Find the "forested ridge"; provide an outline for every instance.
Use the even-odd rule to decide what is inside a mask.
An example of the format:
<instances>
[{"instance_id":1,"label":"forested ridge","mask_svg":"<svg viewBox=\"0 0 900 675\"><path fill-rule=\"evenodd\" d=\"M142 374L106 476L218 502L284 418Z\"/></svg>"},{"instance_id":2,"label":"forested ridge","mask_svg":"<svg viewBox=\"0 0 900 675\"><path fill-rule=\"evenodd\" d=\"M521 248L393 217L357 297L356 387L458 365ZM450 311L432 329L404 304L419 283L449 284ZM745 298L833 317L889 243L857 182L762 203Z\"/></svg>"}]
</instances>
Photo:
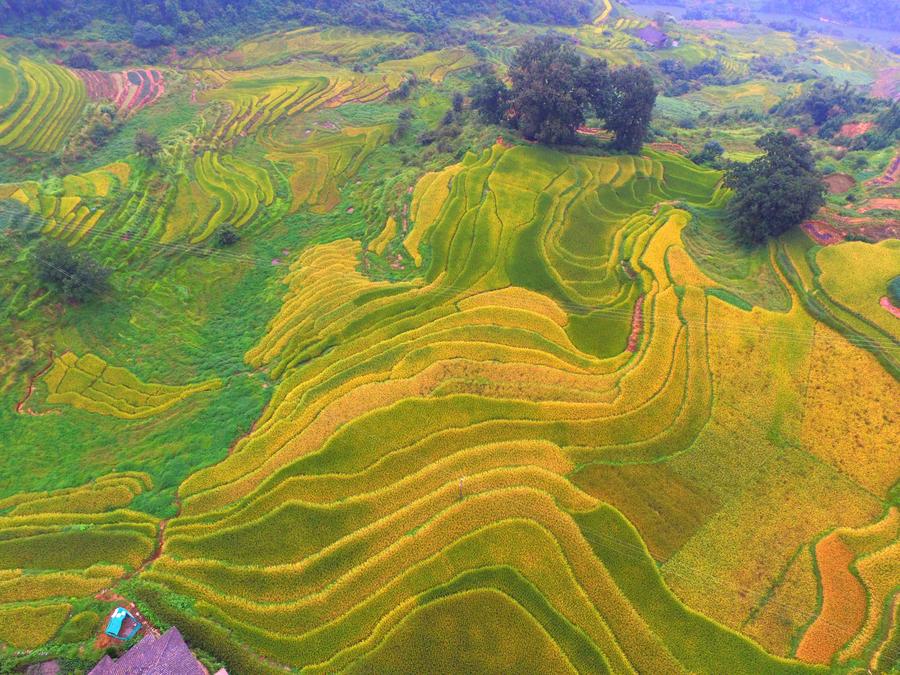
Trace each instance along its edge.
<instances>
[{"instance_id":1,"label":"forested ridge","mask_svg":"<svg viewBox=\"0 0 900 675\"><path fill-rule=\"evenodd\" d=\"M172 42L179 38L200 36L234 30L237 26L244 30L276 21L325 24L333 23L429 32L441 29L448 19L483 14L498 14L515 21L550 24L577 24L590 18L592 3L588 0L150 0L0 0L0 30L13 33L50 32L70 32L96 24L99 16L109 33L118 33L117 37L134 37L136 42L150 46Z\"/></svg>"}]
</instances>

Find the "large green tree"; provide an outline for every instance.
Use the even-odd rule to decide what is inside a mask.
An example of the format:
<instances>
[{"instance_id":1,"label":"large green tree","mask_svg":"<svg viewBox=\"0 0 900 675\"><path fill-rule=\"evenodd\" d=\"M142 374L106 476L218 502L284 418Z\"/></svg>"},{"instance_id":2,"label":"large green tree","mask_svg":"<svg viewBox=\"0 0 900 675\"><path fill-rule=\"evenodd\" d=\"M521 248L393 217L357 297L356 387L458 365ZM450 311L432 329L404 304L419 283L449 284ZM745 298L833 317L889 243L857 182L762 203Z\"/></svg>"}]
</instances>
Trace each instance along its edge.
<instances>
[{"instance_id":1,"label":"large green tree","mask_svg":"<svg viewBox=\"0 0 900 675\"><path fill-rule=\"evenodd\" d=\"M510 93L507 87L492 73L488 73L474 84L470 91L470 96L472 100L472 107L477 110L484 121L494 124L499 124L504 118L508 110Z\"/></svg>"},{"instance_id":2,"label":"large green tree","mask_svg":"<svg viewBox=\"0 0 900 675\"><path fill-rule=\"evenodd\" d=\"M571 42L558 35L548 34L530 40L517 50L509 71L512 87L510 106L510 115L526 139L549 143L564 143L573 141L577 128L585 122L585 109L590 105L592 98L587 87L589 74ZM606 67L594 65L595 73Z\"/></svg>"},{"instance_id":3,"label":"large green tree","mask_svg":"<svg viewBox=\"0 0 900 675\"><path fill-rule=\"evenodd\" d=\"M755 144L766 153L749 163L733 165L726 175L726 184L735 194L729 205L730 220L739 239L750 245L760 244L797 226L824 205L825 186L817 169L809 147L790 134L775 132L761 137Z\"/></svg>"},{"instance_id":4,"label":"large green tree","mask_svg":"<svg viewBox=\"0 0 900 675\"><path fill-rule=\"evenodd\" d=\"M632 153L639 152L648 132L657 93L652 77L646 68L635 66L628 66L612 72L611 85L611 100L604 116L606 127L615 134L614 147Z\"/></svg>"},{"instance_id":5,"label":"large green tree","mask_svg":"<svg viewBox=\"0 0 900 675\"><path fill-rule=\"evenodd\" d=\"M577 130L589 115L604 119L607 127L615 134L614 147L634 153L638 152L647 134L656 98L656 91L650 72L642 67L631 66L611 72L604 60L580 56L571 41L559 35L547 34L528 41L517 50L509 71L512 87L510 92L494 75L487 75L472 90L473 107L487 120L497 122L505 119L518 128L526 139L552 144L568 143L574 140Z\"/></svg>"}]
</instances>

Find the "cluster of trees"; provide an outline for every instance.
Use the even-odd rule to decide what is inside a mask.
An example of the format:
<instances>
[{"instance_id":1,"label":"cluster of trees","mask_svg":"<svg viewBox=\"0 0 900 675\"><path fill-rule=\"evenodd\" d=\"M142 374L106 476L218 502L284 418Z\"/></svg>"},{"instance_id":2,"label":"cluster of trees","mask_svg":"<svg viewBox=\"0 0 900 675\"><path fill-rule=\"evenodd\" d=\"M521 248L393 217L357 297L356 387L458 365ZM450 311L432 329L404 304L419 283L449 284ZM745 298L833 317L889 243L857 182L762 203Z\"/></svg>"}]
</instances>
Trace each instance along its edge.
<instances>
[{"instance_id":1,"label":"cluster of trees","mask_svg":"<svg viewBox=\"0 0 900 675\"><path fill-rule=\"evenodd\" d=\"M801 95L781 101L772 108L771 113L785 116L808 115L815 125L822 125L831 120L843 118L856 113L870 110L873 104L872 100L858 92L847 83L842 86L837 86L832 78L825 78L812 83Z\"/></svg>"},{"instance_id":2,"label":"cluster of trees","mask_svg":"<svg viewBox=\"0 0 900 675\"><path fill-rule=\"evenodd\" d=\"M4 31L23 34L69 33L100 21L107 25L110 39L131 38L138 47L154 47L205 35L252 31L270 23L289 21L308 24L336 24L400 29L426 33L443 29L450 18L486 14L498 14L515 21L554 24L576 24L589 20L593 7L591 0L0 0L0 14L4 19Z\"/></svg>"},{"instance_id":3,"label":"cluster of trees","mask_svg":"<svg viewBox=\"0 0 900 675\"><path fill-rule=\"evenodd\" d=\"M638 152L647 134L657 93L651 74L646 68L633 66L610 70L606 62L595 58L584 59L576 52L572 43L561 36L550 34L531 39L516 52L509 70L512 87L508 87L493 74L486 74L471 90L472 104L487 122L508 124L518 129L526 139L553 144L571 143L575 138L577 129L585 123L588 114L603 119L605 126L615 134L614 147L630 152Z\"/></svg>"},{"instance_id":4,"label":"cluster of trees","mask_svg":"<svg viewBox=\"0 0 900 675\"><path fill-rule=\"evenodd\" d=\"M839 87L830 77L812 83L801 95L784 100L771 109L771 113L787 117L802 117L809 124L818 126L817 135L824 140L832 139L843 145L849 145L852 150L870 149L875 150L887 147L897 140L898 117L897 103L892 104L866 96L847 83ZM852 140L839 138L839 133L844 124L852 121L857 114L880 112L877 118L878 128Z\"/></svg>"},{"instance_id":5,"label":"cluster of trees","mask_svg":"<svg viewBox=\"0 0 900 675\"><path fill-rule=\"evenodd\" d=\"M699 151L691 154L689 158L695 163L708 166L715 168L720 168L721 166L725 149L721 143L715 140L710 140L704 144L703 148Z\"/></svg>"},{"instance_id":6,"label":"cluster of trees","mask_svg":"<svg viewBox=\"0 0 900 675\"><path fill-rule=\"evenodd\" d=\"M722 75L723 65L718 59L708 59L690 67L680 60L676 59L665 59L659 62L659 70L666 78L667 82L665 90L666 96L676 97L708 85L727 85L734 81Z\"/></svg>"},{"instance_id":7,"label":"cluster of trees","mask_svg":"<svg viewBox=\"0 0 900 675\"><path fill-rule=\"evenodd\" d=\"M778 132L768 134L759 139L756 144L765 153L751 162L744 164L732 164L726 173L725 184L736 193L729 204L729 217L738 238L748 245L758 245L795 227L817 212L825 203L824 197L826 189L809 147L790 134Z\"/></svg>"}]
</instances>

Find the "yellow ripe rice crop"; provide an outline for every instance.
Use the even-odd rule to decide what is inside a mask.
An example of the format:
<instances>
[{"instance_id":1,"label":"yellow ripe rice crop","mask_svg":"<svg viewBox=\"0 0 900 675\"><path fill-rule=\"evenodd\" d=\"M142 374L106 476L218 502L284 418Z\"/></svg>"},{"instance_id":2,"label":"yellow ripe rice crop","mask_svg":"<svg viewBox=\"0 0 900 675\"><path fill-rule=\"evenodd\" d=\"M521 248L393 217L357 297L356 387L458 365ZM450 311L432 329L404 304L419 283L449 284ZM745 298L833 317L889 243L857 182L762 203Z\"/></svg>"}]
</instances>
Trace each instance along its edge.
<instances>
[{"instance_id":1,"label":"yellow ripe rice crop","mask_svg":"<svg viewBox=\"0 0 900 675\"><path fill-rule=\"evenodd\" d=\"M900 419L895 403L897 384L872 355L852 345L826 326L816 325L812 352L801 435L804 444L811 452L879 495L885 495L895 481L896 455L893 442Z\"/></svg>"},{"instance_id":2,"label":"yellow ripe rice crop","mask_svg":"<svg viewBox=\"0 0 900 675\"><path fill-rule=\"evenodd\" d=\"M307 129L293 129L294 133L300 131L299 138L288 133L266 136L264 143L270 150L266 156L273 161L287 161L293 166L291 185L293 196L292 210L296 211L305 204L317 213L324 213L333 209L340 200L340 187L348 180L355 176L361 164L386 137L387 129L383 126L358 128L348 127L337 133L327 131Z\"/></svg>"},{"instance_id":3,"label":"yellow ripe rice crop","mask_svg":"<svg viewBox=\"0 0 900 675\"><path fill-rule=\"evenodd\" d=\"M390 242L394 239L397 233L397 222L393 216L389 216L383 229L377 237L371 241L368 248L378 255L382 255Z\"/></svg>"},{"instance_id":4,"label":"yellow ripe rice crop","mask_svg":"<svg viewBox=\"0 0 900 675\"><path fill-rule=\"evenodd\" d=\"M822 271L818 279L825 292L834 300L878 327L884 334L887 340L893 340L894 344L900 344L900 322L878 303L886 294L887 285L900 269L900 240L889 239L874 245L858 242L846 242L836 246L825 247L816 254L816 262Z\"/></svg>"},{"instance_id":5,"label":"yellow ripe rice crop","mask_svg":"<svg viewBox=\"0 0 900 675\"><path fill-rule=\"evenodd\" d=\"M71 610L71 605L63 603L54 604L24 605L0 607L0 641L18 649L32 649L49 641L67 619Z\"/></svg>"},{"instance_id":6,"label":"yellow ripe rice crop","mask_svg":"<svg viewBox=\"0 0 900 675\"><path fill-rule=\"evenodd\" d=\"M141 382L126 369L110 366L103 360L90 353L80 358L70 351L54 359L54 365L44 378L49 391L47 402L51 404L65 403L91 412L129 419L143 418L158 414L174 406L194 394L218 388L222 383L217 379L191 385L177 386Z\"/></svg>"},{"instance_id":7,"label":"yellow ripe rice crop","mask_svg":"<svg viewBox=\"0 0 900 675\"><path fill-rule=\"evenodd\" d=\"M85 83L68 69L52 64L42 64L22 57L17 65L25 84L25 95L18 107L7 112L0 124L0 146L9 151L29 151L41 153L50 153L57 150L80 118L86 101Z\"/></svg>"},{"instance_id":8,"label":"yellow ripe rice crop","mask_svg":"<svg viewBox=\"0 0 900 675\"><path fill-rule=\"evenodd\" d=\"M475 55L466 48L458 47L428 52L409 59L382 62L379 68L386 71L413 72L421 79L429 79L433 82L438 83L442 82L446 76L454 72L474 66L477 62Z\"/></svg>"},{"instance_id":9,"label":"yellow ripe rice crop","mask_svg":"<svg viewBox=\"0 0 900 675\"><path fill-rule=\"evenodd\" d=\"M419 672L443 672L463 668L487 672L532 672L545 669L558 673L577 672L553 640L523 608L499 591L484 589L469 591L438 600L414 611L400 621L384 638L383 642L369 652L357 667L361 673L372 669L385 672L411 668ZM484 616L492 616L488 626L479 620Z\"/></svg>"},{"instance_id":10,"label":"yellow ripe rice crop","mask_svg":"<svg viewBox=\"0 0 900 675\"><path fill-rule=\"evenodd\" d=\"M775 586L760 607L754 608L747 623L741 628L768 650L782 656L793 656L794 645L791 644L791 636L797 634L816 614L817 581L814 569L813 557L809 546L804 545L790 562Z\"/></svg>"},{"instance_id":11,"label":"yellow ripe rice crop","mask_svg":"<svg viewBox=\"0 0 900 675\"><path fill-rule=\"evenodd\" d=\"M43 600L58 597L68 598L73 597L86 597L106 587L125 574L124 567L113 565L95 565L81 572L53 572L42 574L19 574L18 576L0 581L0 603Z\"/></svg>"}]
</instances>

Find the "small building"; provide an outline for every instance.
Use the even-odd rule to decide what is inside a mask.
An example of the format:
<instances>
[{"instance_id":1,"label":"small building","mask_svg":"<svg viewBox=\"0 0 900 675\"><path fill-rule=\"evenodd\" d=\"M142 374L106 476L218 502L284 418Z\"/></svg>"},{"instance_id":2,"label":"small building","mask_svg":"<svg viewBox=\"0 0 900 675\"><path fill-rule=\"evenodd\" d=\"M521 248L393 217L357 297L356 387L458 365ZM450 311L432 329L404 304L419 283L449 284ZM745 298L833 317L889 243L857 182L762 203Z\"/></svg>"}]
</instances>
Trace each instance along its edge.
<instances>
[{"instance_id":1,"label":"small building","mask_svg":"<svg viewBox=\"0 0 900 675\"><path fill-rule=\"evenodd\" d=\"M119 640L126 641L135 635L141 629L142 625L129 611L122 607L117 607L110 616L107 626L105 630L105 634Z\"/></svg>"},{"instance_id":2,"label":"small building","mask_svg":"<svg viewBox=\"0 0 900 675\"><path fill-rule=\"evenodd\" d=\"M208 671L194 656L176 627L172 627L161 636L148 633L138 643L117 659L113 659L106 654L89 673L89 675L208 675ZM216 675L228 675L222 668Z\"/></svg>"},{"instance_id":3,"label":"small building","mask_svg":"<svg viewBox=\"0 0 900 675\"><path fill-rule=\"evenodd\" d=\"M654 49L661 49L665 47L669 44L669 36L658 28L652 25L648 25L635 33L636 36Z\"/></svg>"}]
</instances>

